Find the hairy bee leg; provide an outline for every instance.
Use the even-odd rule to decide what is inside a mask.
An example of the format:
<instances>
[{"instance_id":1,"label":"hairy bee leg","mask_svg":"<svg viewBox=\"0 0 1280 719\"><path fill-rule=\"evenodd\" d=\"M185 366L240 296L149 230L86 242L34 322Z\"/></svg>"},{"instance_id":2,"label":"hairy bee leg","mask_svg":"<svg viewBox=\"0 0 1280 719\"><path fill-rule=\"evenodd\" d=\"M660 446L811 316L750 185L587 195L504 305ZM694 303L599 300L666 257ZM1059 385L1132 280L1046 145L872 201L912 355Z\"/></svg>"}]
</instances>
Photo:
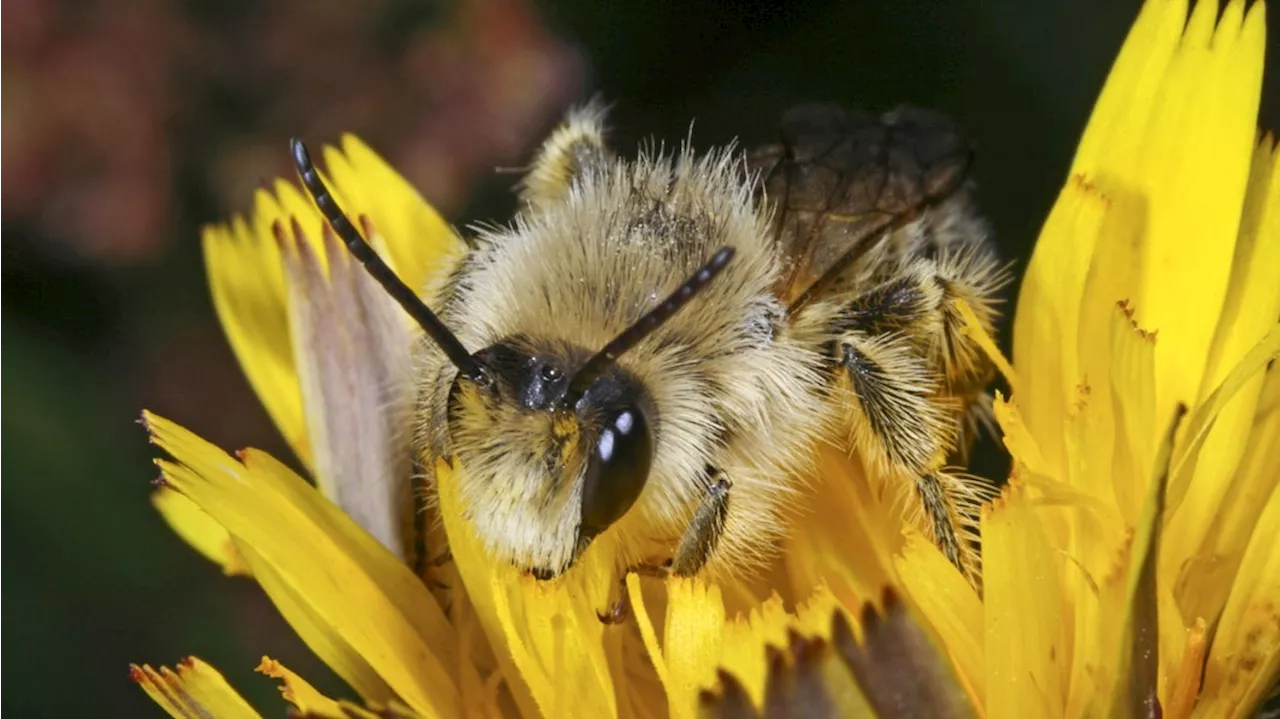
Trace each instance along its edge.
<instances>
[{"instance_id":1,"label":"hairy bee leg","mask_svg":"<svg viewBox=\"0 0 1280 719\"><path fill-rule=\"evenodd\" d=\"M938 475L934 473L926 473L916 477L916 490L925 511L926 519L932 531L932 539L944 556L963 573L967 573L965 555L969 549L963 542L957 531L959 520L953 513L953 503Z\"/></svg>"},{"instance_id":2,"label":"hairy bee leg","mask_svg":"<svg viewBox=\"0 0 1280 719\"><path fill-rule=\"evenodd\" d=\"M424 474L421 470L419 461L415 459L414 466L414 471L411 476L412 490L412 512L411 529L413 536L412 546L413 550L413 562L412 567L416 576L424 577L429 561L427 542L427 525L426 521L428 489Z\"/></svg>"},{"instance_id":3,"label":"hairy bee leg","mask_svg":"<svg viewBox=\"0 0 1280 719\"><path fill-rule=\"evenodd\" d=\"M607 167L613 157L604 139L605 105L597 99L571 110L565 120L544 142L521 184L520 198L531 207L547 207L562 202L567 196L575 180L587 173L599 171Z\"/></svg>"},{"instance_id":4,"label":"hairy bee leg","mask_svg":"<svg viewBox=\"0 0 1280 719\"><path fill-rule=\"evenodd\" d=\"M733 484L721 470L708 467L707 480L707 493L699 505L683 534L671 561L669 570L677 576L688 577L698 573L711 557L723 533L729 507L729 492Z\"/></svg>"},{"instance_id":5,"label":"hairy bee leg","mask_svg":"<svg viewBox=\"0 0 1280 719\"><path fill-rule=\"evenodd\" d=\"M863 454L884 467L917 476L927 471L954 438L955 421L935 398L936 376L901 335L868 336L857 332L848 332L837 343L835 361L847 377L852 394L854 441Z\"/></svg>"},{"instance_id":6,"label":"hairy bee leg","mask_svg":"<svg viewBox=\"0 0 1280 719\"><path fill-rule=\"evenodd\" d=\"M857 332L867 335L897 333L915 337L930 337L941 329L940 305L943 300L943 289L936 280L931 268L924 263L912 267L910 272L902 272L848 302L832 324L835 332Z\"/></svg>"},{"instance_id":7,"label":"hairy bee leg","mask_svg":"<svg viewBox=\"0 0 1280 719\"><path fill-rule=\"evenodd\" d=\"M978 246L947 252L933 259L921 259L916 262L932 272L942 291L942 300L939 305L940 327L933 355L945 374L950 385L984 388L991 378L992 370L990 362L967 332L966 323L957 306L957 301L963 301L971 310L986 334L994 335L999 292L1011 279L1006 267L998 262L995 255Z\"/></svg>"},{"instance_id":8,"label":"hairy bee leg","mask_svg":"<svg viewBox=\"0 0 1280 719\"><path fill-rule=\"evenodd\" d=\"M947 397L959 407L957 441L948 459L948 463L967 467L973 446L980 436L986 435L994 437L998 436L993 412L993 395L984 390L964 393L952 393Z\"/></svg>"},{"instance_id":9,"label":"hairy bee leg","mask_svg":"<svg viewBox=\"0 0 1280 719\"><path fill-rule=\"evenodd\" d=\"M1008 274L991 253L980 247L948 251L939 257L915 256L893 270L889 279L850 302L835 322L836 329L875 335L893 332L914 338L926 357L942 375L948 386L983 387L990 378L990 366L975 343L965 333L965 322L955 305L957 300L965 300L987 333L994 331L996 294L1008 280Z\"/></svg>"},{"instance_id":10,"label":"hairy bee leg","mask_svg":"<svg viewBox=\"0 0 1280 719\"><path fill-rule=\"evenodd\" d=\"M977 581L977 557L971 542L975 503L965 501L961 481L936 471L944 454L954 446L957 424L954 409L936 394L935 374L907 340L899 335L866 336L855 332L846 334L839 343L838 362L847 374L854 397L854 440L860 451L893 475L912 478L925 513L925 527L941 551L972 583Z\"/></svg>"}]
</instances>

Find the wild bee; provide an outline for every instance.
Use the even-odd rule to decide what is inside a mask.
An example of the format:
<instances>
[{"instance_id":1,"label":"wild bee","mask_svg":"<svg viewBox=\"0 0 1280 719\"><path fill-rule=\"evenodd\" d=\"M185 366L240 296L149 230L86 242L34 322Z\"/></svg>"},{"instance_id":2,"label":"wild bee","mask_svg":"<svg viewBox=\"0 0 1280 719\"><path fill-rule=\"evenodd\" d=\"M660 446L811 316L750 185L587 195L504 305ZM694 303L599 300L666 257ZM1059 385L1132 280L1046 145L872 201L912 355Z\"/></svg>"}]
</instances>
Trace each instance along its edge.
<instances>
[{"instance_id":1,"label":"wild bee","mask_svg":"<svg viewBox=\"0 0 1280 719\"><path fill-rule=\"evenodd\" d=\"M991 368L962 330L954 300L964 299L989 329L1002 273L966 185L971 148L947 119L932 112L904 107L879 117L821 104L794 109L781 122L781 142L745 153L729 146L698 157L691 148L621 158L605 145L603 108L595 103L571 112L540 149L520 187L521 208L510 225L478 229L465 254L443 262L427 288L409 288L383 263L337 205L300 142L292 144L297 169L323 215L351 252L424 330L415 352L417 453L422 467L441 457L455 460L465 516L493 556L547 580L567 571L591 545L608 547L622 569L662 556L674 575L742 571L767 558L784 528L780 509L800 492L819 443L835 441L916 490L924 528L951 561L972 577L977 560L970 539L976 488L942 469L949 455L965 450L964 419L979 402Z\"/></svg>"}]
</instances>

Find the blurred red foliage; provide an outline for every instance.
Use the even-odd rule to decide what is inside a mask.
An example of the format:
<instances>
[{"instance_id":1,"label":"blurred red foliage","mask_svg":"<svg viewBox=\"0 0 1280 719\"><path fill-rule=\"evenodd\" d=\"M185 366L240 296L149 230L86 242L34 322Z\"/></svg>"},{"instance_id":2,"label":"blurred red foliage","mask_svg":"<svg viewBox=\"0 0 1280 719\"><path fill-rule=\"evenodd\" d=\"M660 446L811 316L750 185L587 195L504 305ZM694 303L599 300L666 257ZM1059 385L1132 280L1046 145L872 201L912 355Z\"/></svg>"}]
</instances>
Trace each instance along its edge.
<instances>
[{"instance_id":1,"label":"blurred red foliage","mask_svg":"<svg viewBox=\"0 0 1280 719\"><path fill-rule=\"evenodd\" d=\"M463 0L446 6L400 0L350 4L333 0L275 0L265 3L169 3L158 0L14 0L5 3L3 29L3 220L20 222L38 254L54 262L125 263L141 261L198 224L248 209L253 188L290 171L284 140L298 134L317 142L333 140L345 129L359 133L395 165L444 213L456 210L479 174L520 161L537 137L581 90L583 71L579 54L550 34L524 0Z\"/></svg>"}]
</instances>

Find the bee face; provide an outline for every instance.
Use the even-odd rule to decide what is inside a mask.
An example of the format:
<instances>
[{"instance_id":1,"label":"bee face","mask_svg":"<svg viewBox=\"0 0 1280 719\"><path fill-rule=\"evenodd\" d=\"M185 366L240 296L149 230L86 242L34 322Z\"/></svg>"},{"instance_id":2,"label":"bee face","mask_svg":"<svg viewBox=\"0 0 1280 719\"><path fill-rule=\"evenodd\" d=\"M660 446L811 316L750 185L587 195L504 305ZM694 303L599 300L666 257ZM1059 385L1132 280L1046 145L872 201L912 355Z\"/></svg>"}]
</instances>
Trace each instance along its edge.
<instances>
[{"instance_id":1,"label":"bee face","mask_svg":"<svg viewBox=\"0 0 1280 719\"><path fill-rule=\"evenodd\" d=\"M546 579L566 569L594 538L618 521L633 506L646 484L654 455L654 410L641 383L620 367L611 367L579 392L573 392L571 368L578 368L589 354L583 349L569 346L533 346L525 337L497 342L474 355L484 372L478 379L459 375L451 388L447 423L451 441L469 477L463 488L467 506L489 526L502 526L506 531L485 533L492 551Z\"/></svg>"}]
</instances>

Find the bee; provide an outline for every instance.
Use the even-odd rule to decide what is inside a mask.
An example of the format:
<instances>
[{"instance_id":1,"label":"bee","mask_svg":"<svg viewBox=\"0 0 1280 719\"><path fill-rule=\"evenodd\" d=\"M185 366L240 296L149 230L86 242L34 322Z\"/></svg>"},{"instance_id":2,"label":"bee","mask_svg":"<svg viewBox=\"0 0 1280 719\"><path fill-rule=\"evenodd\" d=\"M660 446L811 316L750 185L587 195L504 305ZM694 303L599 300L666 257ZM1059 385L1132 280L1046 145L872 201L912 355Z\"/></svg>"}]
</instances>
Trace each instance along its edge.
<instances>
[{"instance_id":1,"label":"bee","mask_svg":"<svg viewBox=\"0 0 1280 719\"><path fill-rule=\"evenodd\" d=\"M978 405L991 368L963 330L954 302L963 298L990 329L1002 274L967 184L971 148L947 118L932 112L904 107L878 117L829 105L802 106L784 115L779 142L745 153L731 146L698 155L687 145L675 152L643 151L632 159L617 156L605 143L604 110L596 103L574 110L542 145L519 187L520 209L510 225L478 228L466 251L442 263L426 288L408 288L380 259L338 206L301 143L293 141L294 159L304 184L338 238L424 331L413 349L417 396L413 422L419 466L453 459L462 509L489 553L545 581L566 572L591 547L607 547L623 570L662 555L664 570L681 576L748 571L770 557L784 528L782 509L800 493L820 443L835 442L915 491L922 526L950 561L972 578L976 567L972 511L983 490L942 467L967 444L964 418Z\"/></svg>"}]
</instances>

